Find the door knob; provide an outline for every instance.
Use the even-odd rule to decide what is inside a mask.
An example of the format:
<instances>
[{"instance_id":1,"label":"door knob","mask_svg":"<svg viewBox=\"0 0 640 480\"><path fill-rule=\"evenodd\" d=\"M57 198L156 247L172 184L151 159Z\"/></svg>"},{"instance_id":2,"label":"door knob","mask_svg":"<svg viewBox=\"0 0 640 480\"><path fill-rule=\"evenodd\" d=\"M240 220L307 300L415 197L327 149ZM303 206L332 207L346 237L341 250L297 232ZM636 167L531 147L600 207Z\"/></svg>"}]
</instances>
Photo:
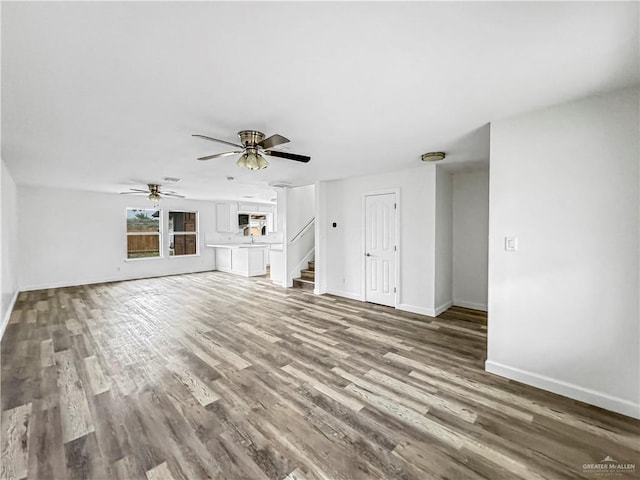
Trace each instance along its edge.
<instances>
[{"instance_id":1,"label":"door knob","mask_svg":"<svg viewBox=\"0 0 640 480\"><path fill-rule=\"evenodd\" d=\"M366 256L369 257L372 255L370 253L366 253Z\"/></svg>"}]
</instances>

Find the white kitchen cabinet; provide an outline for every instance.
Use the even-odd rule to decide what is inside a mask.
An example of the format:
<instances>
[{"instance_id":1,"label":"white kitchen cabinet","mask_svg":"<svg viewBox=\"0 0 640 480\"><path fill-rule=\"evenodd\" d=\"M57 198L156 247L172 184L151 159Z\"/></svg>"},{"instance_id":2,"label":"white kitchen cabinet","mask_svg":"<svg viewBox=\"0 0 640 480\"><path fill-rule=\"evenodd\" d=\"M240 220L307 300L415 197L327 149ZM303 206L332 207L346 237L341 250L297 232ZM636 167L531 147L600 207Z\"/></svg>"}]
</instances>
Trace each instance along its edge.
<instances>
[{"instance_id":1,"label":"white kitchen cabinet","mask_svg":"<svg viewBox=\"0 0 640 480\"><path fill-rule=\"evenodd\" d=\"M237 231L238 227L238 204L234 202L229 203L216 203L216 228L217 232L226 233L233 233Z\"/></svg>"},{"instance_id":2,"label":"white kitchen cabinet","mask_svg":"<svg viewBox=\"0 0 640 480\"><path fill-rule=\"evenodd\" d=\"M273 214L274 210L274 206L270 204L260 204L256 203L240 202L238 206L238 211L244 213L269 213Z\"/></svg>"},{"instance_id":3,"label":"white kitchen cabinet","mask_svg":"<svg viewBox=\"0 0 640 480\"><path fill-rule=\"evenodd\" d=\"M258 205L254 203L240 202L238 206L238 211L244 213L250 213L257 212L258 210Z\"/></svg>"},{"instance_id":4,"label":"white kitchen cabinet","mask_svg":"<svg viewBox=\"0 0 640 480\"><path fill-rule=\"evenodd\" d=\"M266 244L210 244L206 247L214 248L216 260L216 269L223 272L236 274L248 277L265 275L266 271L265 258L265 252L268 248Z\"/></svg>"}]
</instances>

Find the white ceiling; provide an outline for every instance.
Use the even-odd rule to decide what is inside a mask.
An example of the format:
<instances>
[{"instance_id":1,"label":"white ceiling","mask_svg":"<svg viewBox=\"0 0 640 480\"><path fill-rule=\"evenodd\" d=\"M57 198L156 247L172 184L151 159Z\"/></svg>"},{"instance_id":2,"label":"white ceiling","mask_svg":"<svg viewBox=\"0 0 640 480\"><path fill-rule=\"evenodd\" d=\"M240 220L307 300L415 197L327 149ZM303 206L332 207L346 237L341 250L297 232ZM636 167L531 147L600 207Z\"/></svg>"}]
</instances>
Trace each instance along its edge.
<instances>
[{"instance_id":1,"label":"white ceiling","mask_svg":"<svg viewBox=\"0 0 640 480\"><path fill-rule=\"evenodd\" d=\"M2 3L2 157L18 183L117 192L173 175L183 180L170 188L198 199L239 198L249 194L262 201L274 197L267 184L282 181L296 185L418 166L421 153L437 150L447 151L446 163L454 170L489 164L488 122L528 110L639 83L638 3L531 3L359 2L355 3L87 2ZM236 142L236 131L255 128L268 134L279 133L291 139L284 149L313 157L309 165L271 157L268 169L252 173L235 167L235 156L200 162L197 157L229 150L221 145L190 137L197 133Z\"/></svg>"}]
</instances>

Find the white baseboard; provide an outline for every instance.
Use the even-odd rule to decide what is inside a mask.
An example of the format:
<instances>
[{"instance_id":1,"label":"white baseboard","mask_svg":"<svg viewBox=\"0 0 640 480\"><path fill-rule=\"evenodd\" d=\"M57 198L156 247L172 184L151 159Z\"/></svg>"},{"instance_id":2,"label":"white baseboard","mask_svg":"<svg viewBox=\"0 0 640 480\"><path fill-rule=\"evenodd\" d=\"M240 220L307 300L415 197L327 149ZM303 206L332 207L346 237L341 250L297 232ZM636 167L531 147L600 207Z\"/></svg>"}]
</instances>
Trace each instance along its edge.
<instances>
[{"instance_id":1,"label":"white baseboard","mask_svg":"<svg viewBox=\"0 0 640 480\"><path fill-rule=\"evenodd\" d=\"M452 306L452 302L450 301L435 308L435 309L407 304L399 304L397 308L400 310L406 311L412 313L420 314L432 317L436 317L445 311Z\"/></svg>"},{"instance_id":2,"label":"white baseboard","mask_svg":"<svg viewBox=\"0 0 640 480\"><path fill-rule=\"evenodd\" d=\"M454 299L453 304L455 306L477 310L487 312L488 308L487 304L484 304Z\"/></svg>"},{"instance_id":3,"label":"white baseboard","mask_svg":"<svg viewBox=\"0 0 640 480\"><path fill-rule=\"evenodd\" d=\"M448 309L453 305L453 301L449 301L435 308L435 316L437 316L439 315Z\"/></svg>"},{"instance_id":4,"label":"white baseboard","mask_svg":"<svg viewBox=\"0 0 640 480\"><path fill-rule=\"evenodd\" d=\"M512 367L488 360L485 363L485 370L488 372L567 397L593 405L637 419L640 419L640 404L636 403L566 382L546 376Z\"/></svg>"},{"instance_id":5,"label":"white baseboard","mask_svg":"<svg viewBox=\"0 0 640 480\"><path fill-rule=\"evenodd\" d=\"M6 328L10 320L11 315L20 292L16 291L13 296L10 303L8 308L2 320L2 324L0 327L0 341L4 334Z\"/></svg>"},{"instance_id":6,"label":"white baseboard","mask_svg":"<svg viewBox=\"0 0 640 480\"><path fill-rule=\"evenodd\" d=\"M401 310L409 312L428 316L433 317L437 316L435 310L429 308L407 304L399 304L397 308Z\"/></svg>"},{"instance_id":7,"label":"white baseboard","mask_svg":"<svg viewBox=\"0 0 640 480\"><path fill-rule=\"evenodd\" d=\"M337 290L327 289L326 292L328 294L342 297L360 301L365 301L363 297L361 295L349 292L346 292Z\"/></svg>"}]
</instances>

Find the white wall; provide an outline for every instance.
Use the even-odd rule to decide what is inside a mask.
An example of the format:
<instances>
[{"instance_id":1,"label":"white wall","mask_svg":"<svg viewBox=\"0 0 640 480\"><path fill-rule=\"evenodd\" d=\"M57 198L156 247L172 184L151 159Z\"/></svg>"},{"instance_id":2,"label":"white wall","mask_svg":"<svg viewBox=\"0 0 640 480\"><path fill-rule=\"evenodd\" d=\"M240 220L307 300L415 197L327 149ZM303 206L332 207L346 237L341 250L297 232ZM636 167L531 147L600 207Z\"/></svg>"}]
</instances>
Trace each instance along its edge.
<instances>
[{"instance_id":1,"label":"white wall","mask_svg":"<svg viewBox=\"0 0 640 480\"><path fill-rule=\"evenodd\" d=\"M286 215L287 239L289 242L314 218L315 212L315 184L305 186L289 188L284 189L287 195L286 206L287 204Z\"/></svg>"},{"instance_id":2,"label":"white wall","mask_svg":"<svg viewBox=\"0 0 640 480\"><path fill-rule=\"evenodd\" d=\"M314 217L316 213L315 185L304 186L284 189L286 196L286 232L287 244L285 245L287 278L286 285L291 287L293 278L299 277L301 270L306 268L308 260L314 260L315 236L315 228L311 226L298 236Z\"/></svg>"},{"instance_id":3,"label":"white wall","mask_svg":"<svg viewBox=\"0 0 640 480\"><path fill-rule=\"evenodd\" d=\"M325 250L328 246L327 235L331 225L327 214L327 202L325 201L327 197L327 182L322 182L318 181L315 186L315 197L316 213L315 230L314 234L315 238L315 284L314 293L321 294L327 292L327 266L328 256Z\"/></svg>"},{"instance_id":4,"label":"white wall","mask_svg":"<svg viewBox=\"0 0 640 480\"><path fill-rule=\"evenodd\" d=\"M453 265L453 229L452 225L453 211L453 194L452 175L436 165L436 192L435 255L435 308L436 314L440 314L452 305Z\"/></svg>"},{"instance_id":5,"label":"white wall","mask_svg":"<svg viewBox=\"0 0 640 480\"><path fill-rule=\"evenodd\" d=\"M484 171L454 173L453 178L453 305L487 311L488 272L488 241L489 219L489 171Z\"/></svg>"},{"instance_id":6,"label":"white wall","mask_svg":"<svg viewBox=\"0 0 640 480\"><path fill-rule=\"evenodd\" d=\"M150 202L143 196L135 196L19 186L18 191L18 226L20 242L19 278L21 290L29 290L180 273L211 270L215 268L214 249L204 247L204 238L215 232L215 202L194 201L179 199L165 198L160 203L165 215L170 209L199 211L200 256L134 260L126 261L126 207L150 208Z\"/></svg>"},{"instance_id":7,"label":"white wall","mask_svg":"<svg viewBox=\"0 0 640 480\"><path fill-rule=\"evenodd\" d=\"M324 217L320 219L319 251L321 256L318 261L322 270L321 293L330 293L364 301L363 199L366 194L382 190L399 189L400 232L399 255L400 266L399 293L399 308L429 315L435 314L434 300L436 173L435 165L422 164L415 168L382 174L321 183L318 212ZM336 221L337 227L331 225Z\"/></svg>"},{"instance_id":8,"label":"white wall","mask_svg":"<svg viewBox=\"0 0 640 480\"><path fill-rule=\"evenodd\" d=\"M639 89L633 88L557 106L491 124L489 295L488 355L486 367L489 371L625 414L640 418L639 207ZM518 236L520 250L511 253L504 250L504 236Z\"/></svg>"},{"instance_id":9,"label":"white wall","mask_svg":"<svg viewBox=\"0 0 640 480\"><path fill-rule=\"evenodd\" d=\"M0 161L1 165L0 174L1 197L0 202L0 230L1 270L0 283L1 287L0 318L0 338L10 317L10 312L17 296L19 287L17 259L19 248L17 226L17 192L16 185L4 162Z\"/></svg>"}]
</instances>

